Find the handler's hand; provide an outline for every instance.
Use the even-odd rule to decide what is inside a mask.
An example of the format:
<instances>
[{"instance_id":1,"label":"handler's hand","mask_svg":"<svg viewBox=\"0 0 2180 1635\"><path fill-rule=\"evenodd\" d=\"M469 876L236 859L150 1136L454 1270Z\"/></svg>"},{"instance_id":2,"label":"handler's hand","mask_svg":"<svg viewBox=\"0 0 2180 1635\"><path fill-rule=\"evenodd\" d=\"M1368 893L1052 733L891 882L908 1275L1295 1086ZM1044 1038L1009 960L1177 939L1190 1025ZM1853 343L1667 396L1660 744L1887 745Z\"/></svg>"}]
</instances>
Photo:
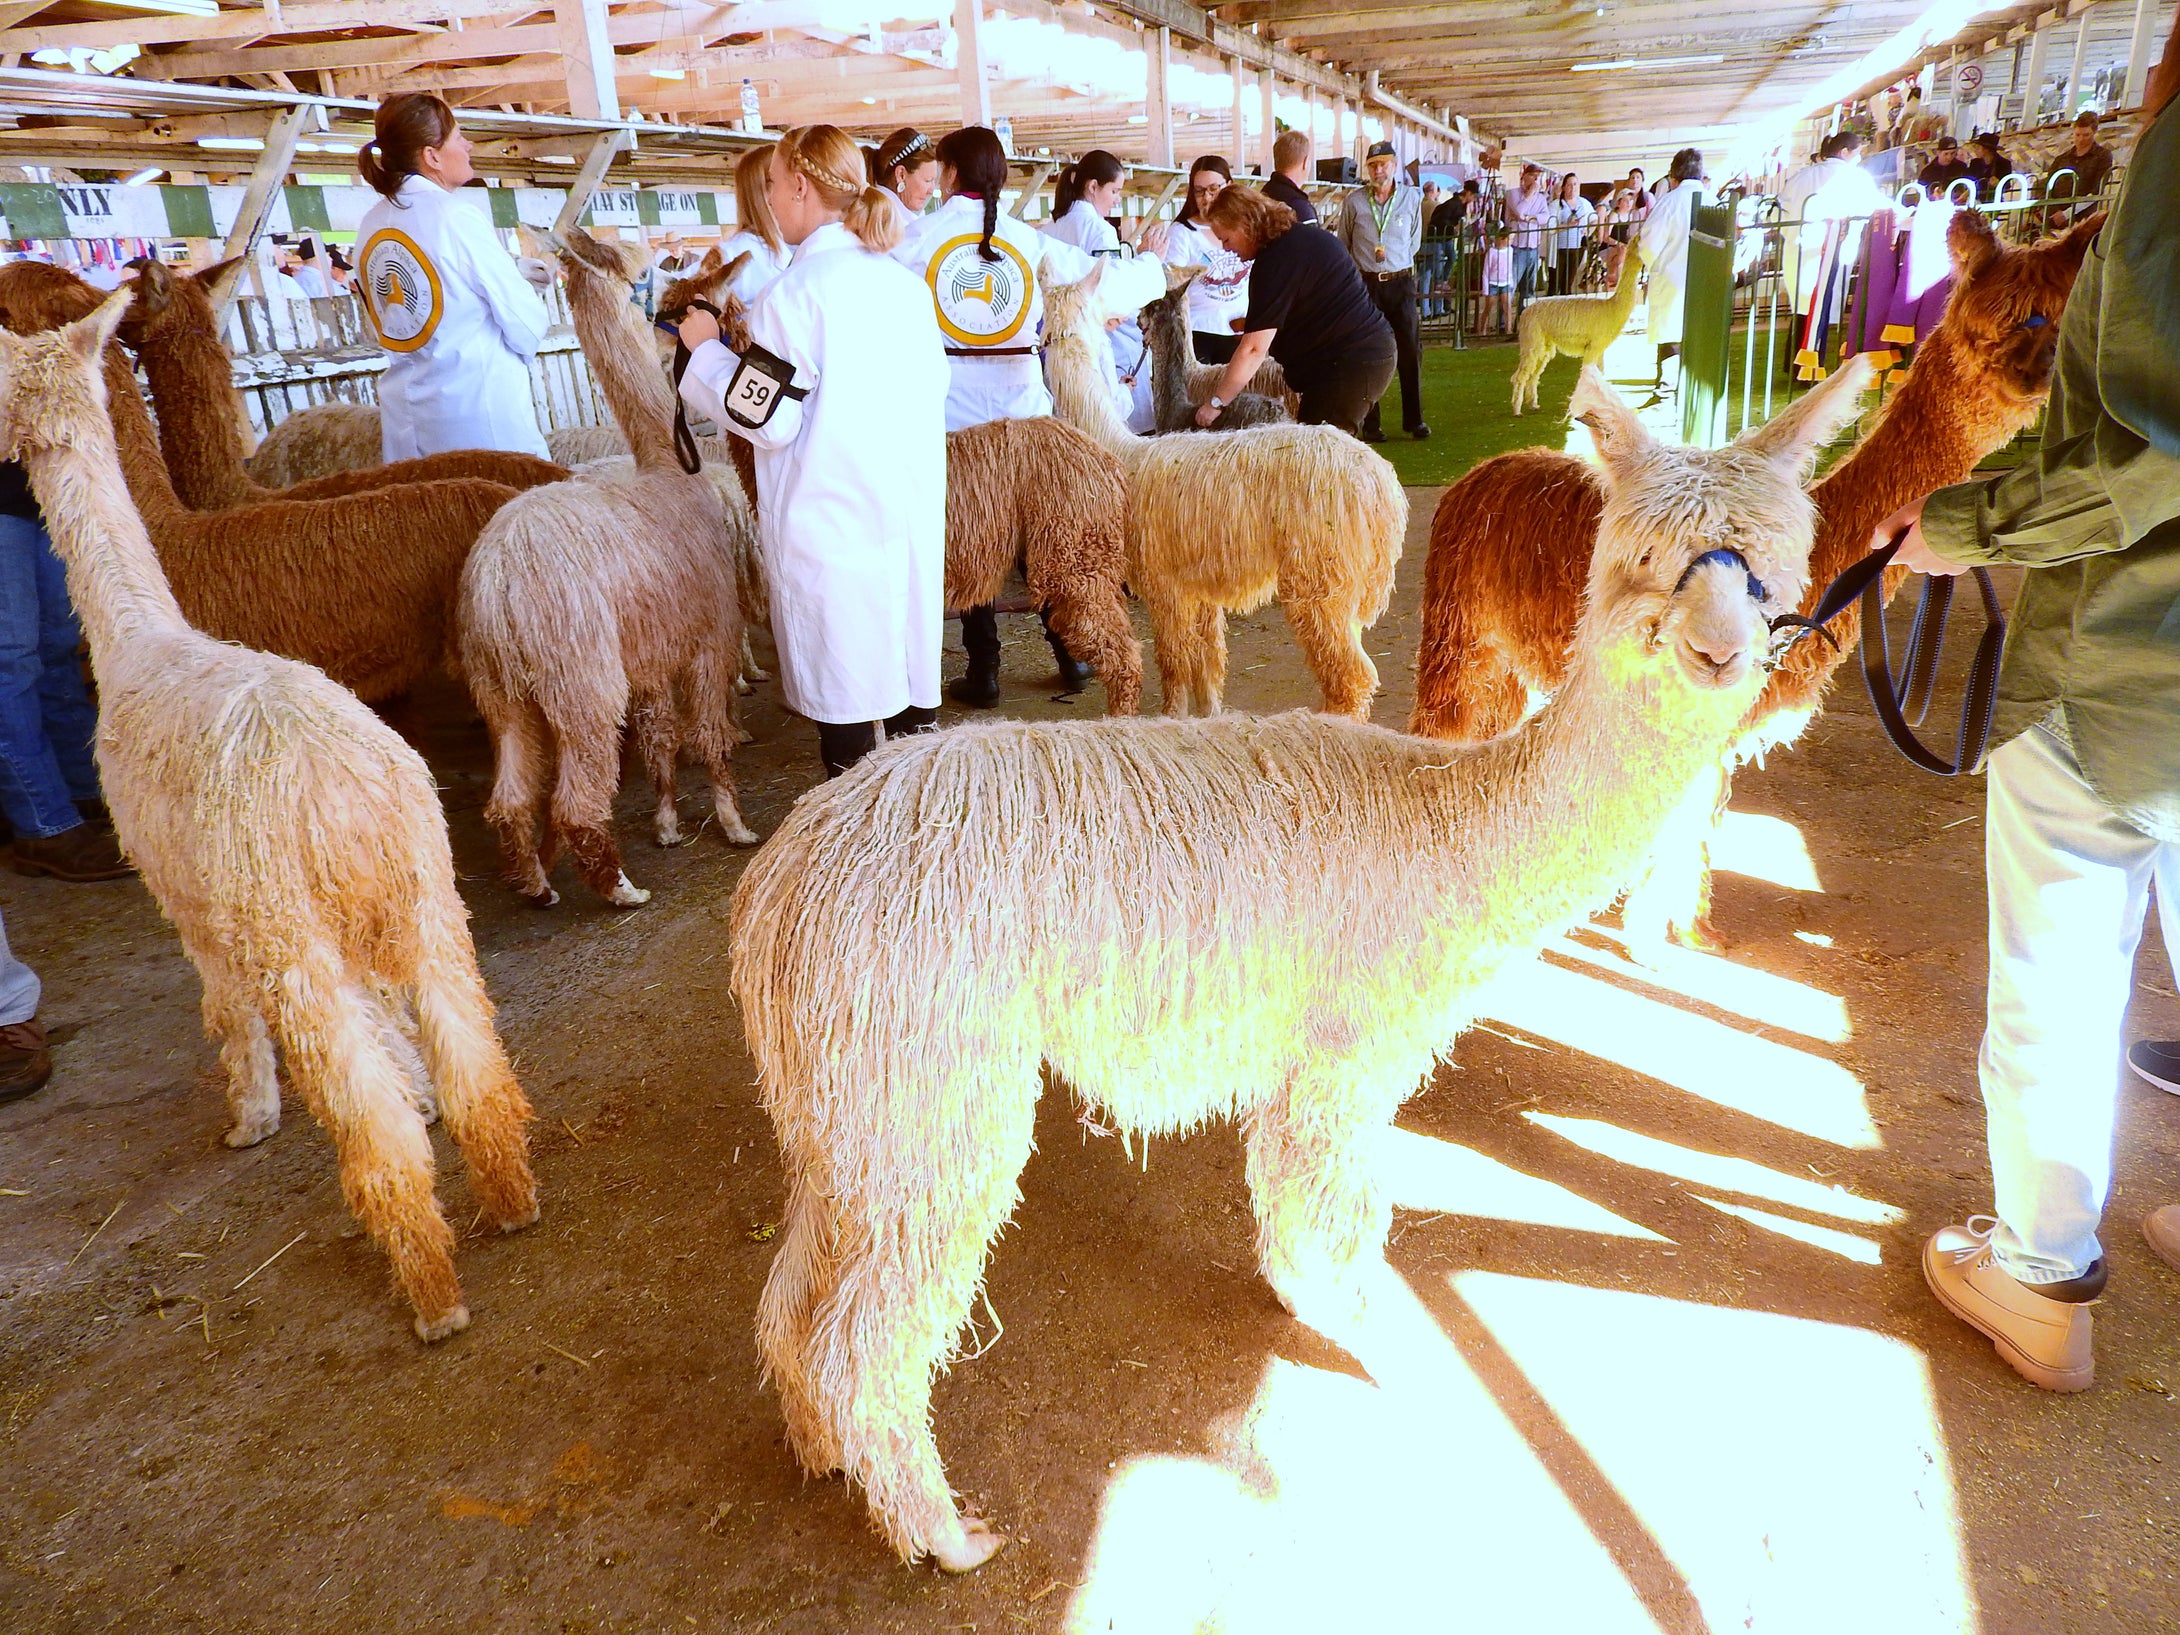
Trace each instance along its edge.
<instances>
[{"instance_id":1,"label":"handler's hand","mask_svg":"<svg viewBox=\"0 0 2180 1635\"><path fill-rule=\"evenodd\" d=\"M1198 427L1207 429L1213 426L1222 412L1221 408L1214 407L1207 402L1197 408L1194 415L1195 423Z\"/></svg>"},{"instance_id":2,"label":"handler's hand","mask_svg":"<svg viewBox=\"0 0 2180 1635\"><path fill-rule=\"evenodd\" d=\"M678 326L677 332L682 344L692 351L705 342L720 339L722 333L719 321L706 312L692 310L683 317Z\"/></svg>"},{"instance_id":3,"label":"handler's hand","mask_svg":"<svg viewBox=\"0 0 2180 1635\"><path fill-rule=\"evenodd\" d=\"M1903 507L1881 523L1872 538L1871 547L1873 551L1890 544L1895 536L1906 530L1906 537L1899 552L1893 560L1894 565L1927 575L1943 577L1957 576L1968 571L1967 566L1953 563L1937 555L1928 543L1919 524L1925 501L1918 499Z\"/></svg>"},{"instance_id":4,"label":"handler's hand","mask_svg":"<svg viewBox=\"0 0 2180 1635\"><path fill-rule=\"evenodd\" d=\"M1150 222L1140 230L1134 247L1138 254L1161 255L1169 242L1170 226L1165 220Z\"/></svg>"}]
</instances>

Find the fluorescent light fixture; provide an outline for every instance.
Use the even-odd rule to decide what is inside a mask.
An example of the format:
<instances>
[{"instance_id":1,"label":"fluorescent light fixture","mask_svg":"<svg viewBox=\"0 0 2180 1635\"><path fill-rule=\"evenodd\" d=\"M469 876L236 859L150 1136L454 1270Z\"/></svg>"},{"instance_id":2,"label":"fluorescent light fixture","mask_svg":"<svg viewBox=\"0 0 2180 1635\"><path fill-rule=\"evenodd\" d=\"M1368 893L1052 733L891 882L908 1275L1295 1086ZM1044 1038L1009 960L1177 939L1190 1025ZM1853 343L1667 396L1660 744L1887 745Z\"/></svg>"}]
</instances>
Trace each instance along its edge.
<instances>
[{"instance_id":1,"label":"fluorescent light fixture","mask_svg":"<svg viewBox=\"0 0 2180 1635\"><path fill-rule=\"evenodd\" d=\"M149 168L134 173L124 179L124 186L137 187L147 185L166 173L162 168Z\"/></svg>"},{"instance_id":2,"label":"fluorescent light fixture","mask_svg":"<svg viewBox=\"0 0 2180 1635\"><path fill-rule=\"evenodd\" d=\"M1571 71L1576 73L1614 71L1637 69L1658 69L1681 66L1714 64L1724 61L1723 53L1712 53L1645 59L1624 59L1571 64Z\"/></svg>"},{"instance_id":3,"label":"fluorescent light fixture","mask_svg":"<svg viewBox=\"0 0 2180 1635\"><path fill-rule=\"evenodd\" d=\"M652 68L647 70L648 76L660 80L675 81L686 80L686 70L678 68Z\"/></svg>"},{"instance_id":4,"label":"fluorescent light fixture","mask_svg":"<svg viewBox=\"0 0 2180 1635\"><path fill-rule=\"evenodd\" d=\"M197 145L203 149L241 151L262 151L266 145L262 139L250 137L227 137L207 136L198 139Z\"/></svg>"}]
</instances>

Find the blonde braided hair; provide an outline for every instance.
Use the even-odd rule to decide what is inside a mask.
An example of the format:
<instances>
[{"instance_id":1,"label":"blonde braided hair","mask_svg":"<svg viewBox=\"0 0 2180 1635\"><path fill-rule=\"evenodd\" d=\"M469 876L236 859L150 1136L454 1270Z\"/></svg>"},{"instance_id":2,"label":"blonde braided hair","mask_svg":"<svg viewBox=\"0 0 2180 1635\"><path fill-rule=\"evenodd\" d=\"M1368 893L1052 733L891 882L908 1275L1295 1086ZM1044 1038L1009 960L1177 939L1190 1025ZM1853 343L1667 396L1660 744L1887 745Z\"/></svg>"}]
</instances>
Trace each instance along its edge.
<instances>
[{"instance_id":1,"label":"blonde braided hair","mask_svg":"<svg viewBox=\"0 0 2180 1635\"><path fill-rule=\"evenodd\" d=\"M821 124L788 129L776 144L788 167L808 178L828 207L841 210L844 224L868 249L882 253L893 249L902 235L893 196L864 179L866 169L861 149L844 131L834 126Z\"/></svg>"}]
</instances>

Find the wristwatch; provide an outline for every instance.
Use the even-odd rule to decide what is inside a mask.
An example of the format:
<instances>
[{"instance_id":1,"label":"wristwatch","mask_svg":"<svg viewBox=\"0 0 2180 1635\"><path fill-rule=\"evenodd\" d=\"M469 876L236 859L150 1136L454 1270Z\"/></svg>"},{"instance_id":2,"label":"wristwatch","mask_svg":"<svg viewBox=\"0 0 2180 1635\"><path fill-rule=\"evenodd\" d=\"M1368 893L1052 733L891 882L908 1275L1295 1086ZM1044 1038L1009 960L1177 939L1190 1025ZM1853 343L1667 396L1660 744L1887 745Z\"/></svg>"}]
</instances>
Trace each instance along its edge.
<instances>
[{"instance_id":1,"label":"wristwatch","mask_svg":"<svg viewBox=\"0 0 2180 1635\"><path fill-rule=\"evenodd\" d=\"M1216 409L1221 409L1226 406L1225 401L1215 394L1211 394L1206 401L1206 406Z\"/></svg>"}]
</instances>

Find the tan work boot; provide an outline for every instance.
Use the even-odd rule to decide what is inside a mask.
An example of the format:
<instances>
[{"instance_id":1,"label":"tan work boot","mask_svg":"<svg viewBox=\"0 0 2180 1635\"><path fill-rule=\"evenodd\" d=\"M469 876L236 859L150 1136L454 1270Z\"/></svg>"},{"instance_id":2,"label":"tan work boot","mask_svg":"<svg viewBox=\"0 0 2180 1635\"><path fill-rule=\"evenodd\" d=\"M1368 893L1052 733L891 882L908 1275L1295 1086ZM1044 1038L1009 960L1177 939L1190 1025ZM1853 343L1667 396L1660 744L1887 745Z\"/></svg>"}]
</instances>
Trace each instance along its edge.
<instances>
[{"instance_id":1,"label":"tan work boot","mask_svg":"<svg viewBox=\"0 0 2180 1635\"><path fill-rule=\"evenodd\" d=\"M1965 1224L1944 1227L1926 1243L1922 1265L1932 1293L1955 1315L1991 1339L2002 1358L2026 1379L2050 1391L2073 1392L2089 1389L2094 1379L2089 1301L2055 1299L2011 1277L1997 1262L1989 1240L1998 1223L1993 1216L1974 1216ZM2102 1262L2092 1271L2101 1287ZM2065 1287L2073 1289L2089 1279L2077 1279Z\"/></svg>"},{"instance_id":2,"label":"tan work boot","mask_svg":"<svg viewBox=\"0 0 2180 1635\"><path fill-rule=\"evenodd\" d=\"M2180 1205L2167 1205L2150 1213L2143 1221L2143 1232L2146 1240L2160 1258L2175 1269L2180 1271Z\"/></svg>"}]
</instances>

